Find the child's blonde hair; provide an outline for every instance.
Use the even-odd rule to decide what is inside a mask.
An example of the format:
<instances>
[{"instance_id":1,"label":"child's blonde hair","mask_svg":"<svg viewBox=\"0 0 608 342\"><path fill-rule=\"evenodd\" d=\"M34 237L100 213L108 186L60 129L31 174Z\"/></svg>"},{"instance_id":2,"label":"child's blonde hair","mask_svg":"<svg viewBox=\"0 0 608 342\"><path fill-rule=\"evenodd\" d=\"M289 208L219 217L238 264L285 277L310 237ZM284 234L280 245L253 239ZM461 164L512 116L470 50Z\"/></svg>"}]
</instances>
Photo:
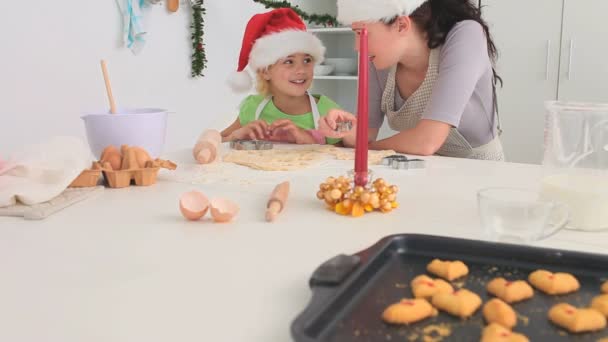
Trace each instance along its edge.
<instances>
[{"instance_id":1,"label":"child's blonde hair","mask_svg":"<svg viewBox=\"0 0 608 342\"><path fill-rule=\"evenodd\" d=\"M265 70L261 69L257 71L256 76L256 90L258 94L263 96L265 97L269 95L270 91L270 81L265 79L263 73L264 71Z\"/></svg>"}]
</instances>

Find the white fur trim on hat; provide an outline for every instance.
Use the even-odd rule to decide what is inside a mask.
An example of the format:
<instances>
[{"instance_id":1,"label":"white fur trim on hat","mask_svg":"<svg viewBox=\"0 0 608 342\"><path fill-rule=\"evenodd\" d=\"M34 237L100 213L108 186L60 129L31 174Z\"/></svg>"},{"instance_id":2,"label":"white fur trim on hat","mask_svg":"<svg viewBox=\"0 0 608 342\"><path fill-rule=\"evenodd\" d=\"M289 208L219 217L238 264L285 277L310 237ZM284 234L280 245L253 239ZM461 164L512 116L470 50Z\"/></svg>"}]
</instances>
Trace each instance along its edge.
<instances>
[{"instance_id":1,"label":"white fur trim on hat","mask_svg":"<svg viewBox=\"0 0 608 342\"><path fill-rule=\"evenodd\" d=\"M320 63L324 60L325 48L321 41L313 34L305 31L297 30L286 30L266 35L257 39L253 46L249 56L249 67L254 71L271 65L275 63L280 59L296 53L306 53L311 55L314 59L316 63Z\"/></svg>"},{"instance_id":2,"label":"white fur trim on hat","mask_svg":"<svg viewBox=\"0 0 608 342\"><path fill-rule=\"evenodd\" d=\"M428 0L337 0L338 17L338 21L345 25L350 25L354 22L361 21L378 21L391 19L396 16L408 16Z\"/></svg>"},{"instance_id":3,"label":"white fur trim on hat","mask_svg":"<svg viewBox=\"0 0 608 342\"><path fill-rule=\"evenodd\" d=\"M251 89L253 85L253 79L246 69L240 72L236 71L231 74L227 80L227 82L231 89L236 92L245 92Z\"/></svg>"}]
</instances>

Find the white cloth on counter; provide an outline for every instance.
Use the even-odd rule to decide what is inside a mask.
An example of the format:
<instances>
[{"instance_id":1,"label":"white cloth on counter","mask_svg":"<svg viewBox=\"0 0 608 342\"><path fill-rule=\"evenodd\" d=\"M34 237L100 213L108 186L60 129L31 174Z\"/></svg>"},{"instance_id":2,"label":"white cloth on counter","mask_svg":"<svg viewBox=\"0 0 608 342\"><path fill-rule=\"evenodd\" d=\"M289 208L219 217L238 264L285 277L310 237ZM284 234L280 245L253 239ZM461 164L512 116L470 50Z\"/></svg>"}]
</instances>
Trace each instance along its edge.
<instances>
[{"instance_id":1,"label":"white cloth on counter","mask_svg":"<svg viewBox=\"0 0 608 342\"><path fill-rule=\"evenodd\" d=\"M62 192L59 196L55 197L49 201L33 205L26 205L18 203L14 205L6 207L0 207L0 216L5 216L22 217L27 220L42 220L78 202L102 193L104 190L104 186L96 186L94 187L69 188Z\"/></svg>"},{"instance_id":2,"label":"white cloth on counter","mask_svg":"<svg viewBox=\"0 0 608 342\"><path fill-rule=\"evenodd\" d=\"M49 201L61 194L78 175L91 164L91 154L86 145L81 139L73 137L55 137L43 143L28 146L16 152L7 164L0 168L0 207L12 206L19 202L28 205L32 205Z\"/></svg>"}]
</instances>

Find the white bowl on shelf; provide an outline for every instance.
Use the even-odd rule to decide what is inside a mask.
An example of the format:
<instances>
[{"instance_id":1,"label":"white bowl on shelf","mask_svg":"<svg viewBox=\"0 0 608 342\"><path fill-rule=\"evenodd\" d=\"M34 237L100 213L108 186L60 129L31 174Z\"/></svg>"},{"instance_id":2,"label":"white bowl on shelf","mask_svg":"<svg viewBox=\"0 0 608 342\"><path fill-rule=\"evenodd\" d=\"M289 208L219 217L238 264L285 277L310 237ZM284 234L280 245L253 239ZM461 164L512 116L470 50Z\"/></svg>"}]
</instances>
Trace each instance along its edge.
<instances>
[{"instance_id":1,"label":"white bowl on shelf","mask_svg":"<svg viewBox=\"0 0 608 342\"><path fill-rule=\"evenodd\" d=\"M321 65L316 65L314 68L314 75L317 76L325 76L329 75L333 72L335 67L333 65L329 65L319 64Z\"/></svg>"},{"instance_id":2,"label":"white bowl on shelf","mask_svg":"<svg viewBox=\"0 0 608 342\"><path fill-rule=\"evenodd\" d=\"M334 66L334 74L340 76L352 76L356 75L358 66L356 58L326 58L324 62L326 65L330 65Z\"/></svg>"}]
</instances>

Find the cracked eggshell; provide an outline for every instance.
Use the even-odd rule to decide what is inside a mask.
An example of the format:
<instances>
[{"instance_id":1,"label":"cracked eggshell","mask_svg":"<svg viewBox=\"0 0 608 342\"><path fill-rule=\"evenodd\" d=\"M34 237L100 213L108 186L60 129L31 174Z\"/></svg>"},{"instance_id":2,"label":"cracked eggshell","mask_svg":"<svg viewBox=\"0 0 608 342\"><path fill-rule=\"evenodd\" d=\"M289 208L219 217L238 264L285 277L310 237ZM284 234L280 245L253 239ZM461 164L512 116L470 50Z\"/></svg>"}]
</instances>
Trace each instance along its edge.
<instances>
[{"instance_id":1,"label":"cracked eggshell","mask_svg":"<svg viewBox=\"0 0 608 342\"><path fill-rule=\"evenodd\" d=\"M224 199L220 198L216 198L211 200L210 205L210 209L211 215L215 222L227 222L231 220L238 214L239 210L239 206L235 203L229 200Z\"/></svg>"},{"instance_id":2,"label":"cracked eggshell","mask_svg":"<svg viewBox=\"0 0 608 342\"><path fill-rule=\"evenodd\" d=\"M209 208L209 201L205 195L198 191L191 191L185 193L181 195L179 203L180 210L182 214L186 219L191 220L198 220L204 216L207 212Z\"/></svg>"}]
</instances>

